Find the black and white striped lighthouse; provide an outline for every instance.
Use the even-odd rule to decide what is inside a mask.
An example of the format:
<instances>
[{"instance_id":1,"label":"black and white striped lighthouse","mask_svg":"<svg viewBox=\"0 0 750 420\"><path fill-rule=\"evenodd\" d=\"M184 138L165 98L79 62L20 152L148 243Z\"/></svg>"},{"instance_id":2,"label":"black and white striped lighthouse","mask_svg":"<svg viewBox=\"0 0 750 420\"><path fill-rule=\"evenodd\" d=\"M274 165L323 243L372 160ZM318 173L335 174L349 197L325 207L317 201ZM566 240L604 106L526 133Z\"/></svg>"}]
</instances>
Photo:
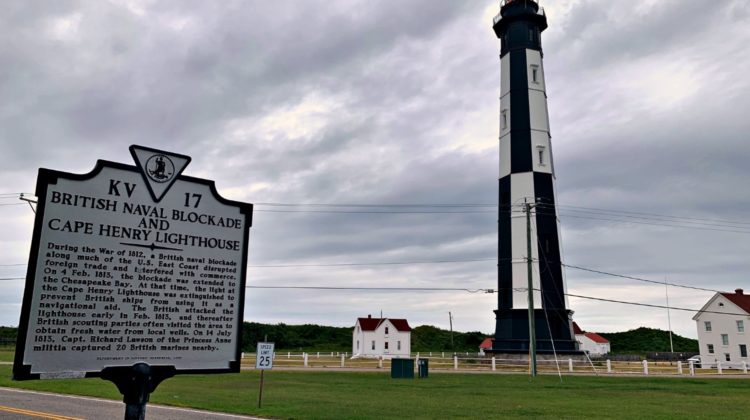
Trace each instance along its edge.
<instances>
[{"instance_id":1,"label":"black and white striped lighthouse","mask_svg":"<svg viewBox=\"0 0 750 420\"><path fill-rule=\"evenodd\" d=\"M529 351L531 327L535 324L537 352L571 352L577 349L572 331L571 312L567 307L566 286L561 264L559 235L555 204L555 177L551 145L546 90L542 57L541 34L547 27L547 20L543 10L535 0L502 0L500 13L495 17L493 28L501 42L500 151L499 196L498 295L498 308L496 312L496 329L492 353L519 353ZM532 284L533 310L530 317L529 284ZM527 258L530 250L531 264Z\"/></svg>"}]
</instances>

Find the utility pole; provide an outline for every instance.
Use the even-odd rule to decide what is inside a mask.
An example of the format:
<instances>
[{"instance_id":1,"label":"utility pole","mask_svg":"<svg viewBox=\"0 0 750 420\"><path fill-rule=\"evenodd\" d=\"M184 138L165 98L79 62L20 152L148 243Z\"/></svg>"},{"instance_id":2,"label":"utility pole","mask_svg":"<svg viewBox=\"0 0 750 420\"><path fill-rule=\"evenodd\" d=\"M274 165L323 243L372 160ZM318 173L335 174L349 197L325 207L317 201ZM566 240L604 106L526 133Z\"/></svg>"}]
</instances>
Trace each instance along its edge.
<instances>
[{"instance_id":1,"label":"utility pole","mask_svg":"<svg viewBox=\"0 0 750 420\"><path fill-rule=\"evenodd\" d=\"M532 204L527 201L524 204L526 214L527 228L527 272L528 294L528 307L529 329L529 346L530 368L530 375L533 377L537 376L536 343L535 321L534 314L534 301L533 292L532 269L531 236L531 212Z\"/></svg>"},{"instance_id":2,"label":"utility pole","mask_svg":"<svg viewBox=\"0 0 750 420\"><path fill-rule=\"evenodd\" d=\"M453 353L453 356L455 356L455 352L454 341L452 325L452 315L450 311L449 312L449 321L451 337L451 349Z\"/></svg>"},{"instance_id":3,"label":"utility pole","mask_svg":"<svg viewBox=\"0 0 750 420\"><path fill-rule=\"evenodd\" d=\"M668 292L667 276L665 276L665 289L666 301L668 320L668 328L670 344L670 350L673 354L674 353L673 342L672 338L671 325L671 319L669 303Z\"/></svg>"}]
</instances>

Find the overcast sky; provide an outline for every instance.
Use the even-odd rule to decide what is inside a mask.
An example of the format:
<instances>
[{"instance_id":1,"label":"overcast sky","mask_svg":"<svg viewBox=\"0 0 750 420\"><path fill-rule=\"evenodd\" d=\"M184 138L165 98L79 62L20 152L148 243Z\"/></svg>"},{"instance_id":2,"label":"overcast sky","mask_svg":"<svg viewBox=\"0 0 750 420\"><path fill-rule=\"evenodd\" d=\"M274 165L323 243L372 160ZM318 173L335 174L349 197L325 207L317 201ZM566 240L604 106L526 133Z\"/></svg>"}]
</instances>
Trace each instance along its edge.
<instances>
[{"instance_id":1,"label":"overcast sky","mask_svg":"<svg viewBox=\"0 0 750 420\"><path fill-rule=\"evenodd\" d=\"M137 144L190 155L194 159L184 174L212 179L226 198L257 204L250 239L249 264L287 267L250 267L246 282L252 286L316 286L496 288L498 143L499 45L491 26L499 1L399 0L363 1L4 1L0 22L0 216L0 325L18 325L25 267L32 233L33 213L16 193L33 193L38 167L86 174L99 158L132 164L127 146ZM744 0L543 0L550 27L542 36L565 263L640 278L720 290L750 289L750 143L750 78L750 4ZM412 326L428 324L447 328L450 310L456 330L493 333L497 295L484 293L275 290L250 289L247 293L245 321L352 326L356 317L371 314L408 319ZM642 326L667 329L667 311L570 297L574 318L586 331L622 331ZM567 268L568 293L664 306L665 286ZM670 286L671 306L699 309L713 293ZM697 337L691 312L671 311L672 329L682 335ZM312 204L486 204L480 207L321 207ZM354 263L466 260L471 262L336 266ZM288 207L259 203L308 205Z\"/></svg>"}]
</instances>

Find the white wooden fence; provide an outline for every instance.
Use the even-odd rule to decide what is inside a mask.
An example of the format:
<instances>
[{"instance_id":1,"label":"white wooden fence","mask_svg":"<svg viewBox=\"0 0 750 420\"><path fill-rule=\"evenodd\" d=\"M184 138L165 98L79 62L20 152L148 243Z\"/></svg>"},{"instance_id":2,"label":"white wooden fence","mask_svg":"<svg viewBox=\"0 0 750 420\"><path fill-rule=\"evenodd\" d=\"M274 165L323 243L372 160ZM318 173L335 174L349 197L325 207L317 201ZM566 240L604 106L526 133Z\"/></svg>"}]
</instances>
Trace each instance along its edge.
<instances>
[{"instance_id":1,"label":"white wooden fence","mask_svg":"<svg viewBox=\"0 0 750 420\"><path fill-rule=\"evenodd\" d=\"M748 375L748 362L743 362L729 366L720 364L711 368L698 368L692 362L674 361L621 361L601 360L591 361L583 359L561 356L556 360L547 358L537 359L537 369L539 373L554 374L567 374L628 375L679 376ZM528 359L520 358L511 359L488 356L479 356L475 353L458 353L454 356L446 352L413 353L411 357L417 360L421 358L429 359L429 369L435 371L447 371L525 373L529 371ZM276 352L274 356L274 367L287 368L343 368L367 370L390 369L390 360L375 358L352 358L348 352ZM242 365L244 369L252 369L255 364L255 353L243 353Z\"/></svg>"}]
</instances>

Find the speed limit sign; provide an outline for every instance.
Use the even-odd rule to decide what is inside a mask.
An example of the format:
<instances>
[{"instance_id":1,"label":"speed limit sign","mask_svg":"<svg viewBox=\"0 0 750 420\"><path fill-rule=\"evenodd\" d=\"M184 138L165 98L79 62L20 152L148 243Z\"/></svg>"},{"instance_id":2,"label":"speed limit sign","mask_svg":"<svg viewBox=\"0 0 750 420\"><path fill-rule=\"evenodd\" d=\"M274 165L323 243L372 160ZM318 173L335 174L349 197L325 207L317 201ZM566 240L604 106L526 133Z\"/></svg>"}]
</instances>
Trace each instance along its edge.
<instances>
[{"instance_id":1,"label":"speed limit sign","mask_svg":"<svg viewBox=\"0 0 750 420\"><path fill-rule=\"evenodd\" d=\"M257 343L256 359L256 363L255 368L263 370L268 369L272 369L273 365L274 343L262 342Z\"/></svg>"}]
</instances>

